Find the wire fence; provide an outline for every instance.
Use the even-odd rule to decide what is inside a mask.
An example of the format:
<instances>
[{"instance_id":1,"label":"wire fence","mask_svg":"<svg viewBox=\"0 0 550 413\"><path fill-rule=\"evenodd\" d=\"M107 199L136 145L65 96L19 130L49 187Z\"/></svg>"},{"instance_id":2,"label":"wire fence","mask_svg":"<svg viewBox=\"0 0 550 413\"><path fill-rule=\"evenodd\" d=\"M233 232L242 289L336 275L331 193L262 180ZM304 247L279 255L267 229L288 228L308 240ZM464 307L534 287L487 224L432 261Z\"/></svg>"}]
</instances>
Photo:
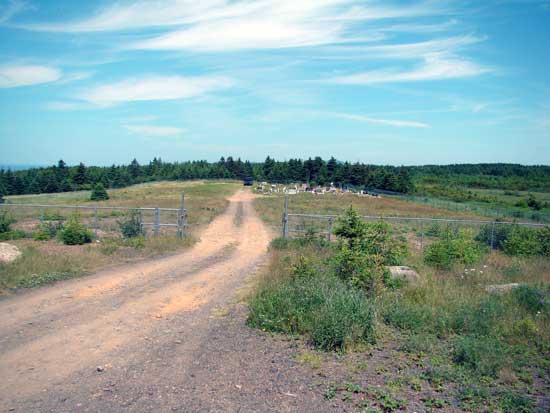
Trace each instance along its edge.
<instances>
[{"instance_id":1,"label":"wire fence","mask_svg":"<svg viewBox=\"0 0 550 413\"><path fill-rule=\"evenodd\" d=\"M70 216L76 215L81 223L93 232L95 239L109 238L121 236L122 223L134 214L138 220L139 226L145 236L175 236L182 237L186 235L187 229L187 211L184 206L184 196L182 193L181 208L138 207L65 205L25 204L18 204L6 203L0 204L0 211L8 211L15 221L11 226L14 230L18 230L30 235L38 231L43 223L57 224L61 225L68 220Z\"/></svg>"},{"instance_id":2,"label":"wire fence","mask_svg":"<svg viewBox=\"0 0 550 413\"><path fill-rule=\"evenodd\" d=\"M476 236L482 231L489 245L494 248L496 244L500 227L514 225L532 228L542 228L548 225L538 223L480 220L413 217L387 216L371 216L367 215L361 217L368 222L384 221L391 224L394 233L404 237L418 249L422 250L434 239L440 237L444 234L451 234L458 229L469 230ZM338 215L300 214L288 213L288 203L285 201L285 209L283 213L282 238L292 238L298 236L316 236L325 238L331 242L334 238L333 231Z\"/></svg>"}]
</instances>

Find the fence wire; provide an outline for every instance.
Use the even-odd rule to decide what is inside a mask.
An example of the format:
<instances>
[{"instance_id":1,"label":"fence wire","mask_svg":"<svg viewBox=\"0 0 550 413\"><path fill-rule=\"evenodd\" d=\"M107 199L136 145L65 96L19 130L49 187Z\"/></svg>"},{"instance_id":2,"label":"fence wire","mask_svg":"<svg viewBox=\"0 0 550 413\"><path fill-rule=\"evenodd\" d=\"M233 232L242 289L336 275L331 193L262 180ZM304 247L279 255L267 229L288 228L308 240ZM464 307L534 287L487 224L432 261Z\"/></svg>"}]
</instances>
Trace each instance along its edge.
<instances>
[{"instance_id":1,"label":"fence wire","mask_svg":"<svg viewBox=\"0 0 550 413\"><path fill-rule=\"evenodd\" d=\"M21 230L28 234L37 232L43 223L61 224L67 221L72 215L76 215L81 223L94 233L96 239L117 237L121 235L121 223L133 213L137 214L144 236L184 236L187 228L186 210L182 208L140 208L113 206L52 205L32 204L18 204L2 203L0 207L0 211L8 211L16 222L10 226L15 230Z\"/></svg>"},{"instance_id":2,"label":"fence wire","mask_svg":"<svg viewBox=\"0 0 550 413\"><path fill-rule=\"evenodd\" d=\"M485 231L488 243L494 249L499 227L514 225L533 228L541 228L548 225L543 224L519 222L480 220L450 219L442 218L407 217L393 216L368 216L361 216L367 222L374 222L381 221L390 223L394 234L402 236L411 242L416 248L421 250L435 238L440 237L444 234L451 234L455 231L462 230L470 231L477 236L481 231ZM339 215L297 214L283 212L283 237L309 236L322 237L331 242L334 238L332 231Z\"/></svg>"}]
</instances>

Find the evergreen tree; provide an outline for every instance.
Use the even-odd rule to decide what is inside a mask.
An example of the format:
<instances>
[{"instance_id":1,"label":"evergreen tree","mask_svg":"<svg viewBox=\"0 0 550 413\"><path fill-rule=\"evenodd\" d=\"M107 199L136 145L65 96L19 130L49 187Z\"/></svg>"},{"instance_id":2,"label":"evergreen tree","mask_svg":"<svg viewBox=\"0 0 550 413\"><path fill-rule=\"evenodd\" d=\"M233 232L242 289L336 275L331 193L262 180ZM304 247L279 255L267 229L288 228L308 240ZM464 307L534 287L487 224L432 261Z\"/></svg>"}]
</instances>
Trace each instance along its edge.
<instances>
[{"instance_id":1,"label":"evergreen tree","mask_svg":"<svg viewBox=\"0 0 550 413\"><path fill-rule=\"evenodd\" d=\"M73 177L73 182L78 185L83 185L87 183L87 181L88 183L86 166L81 162L80 162L77 168Z\"/></svg>"},{"instance_id":2,"label":"evergreen tree","mask_svg":"<svg viewBox=\"0 0 550 413\"><path fill-rule=\"evenodd\" d=\"M108 200L109 198L108 194L104 187L102 183L97 183L93 188L91 193L90 200L93 201L99 201Z\"/></svg>"}]
</instances>

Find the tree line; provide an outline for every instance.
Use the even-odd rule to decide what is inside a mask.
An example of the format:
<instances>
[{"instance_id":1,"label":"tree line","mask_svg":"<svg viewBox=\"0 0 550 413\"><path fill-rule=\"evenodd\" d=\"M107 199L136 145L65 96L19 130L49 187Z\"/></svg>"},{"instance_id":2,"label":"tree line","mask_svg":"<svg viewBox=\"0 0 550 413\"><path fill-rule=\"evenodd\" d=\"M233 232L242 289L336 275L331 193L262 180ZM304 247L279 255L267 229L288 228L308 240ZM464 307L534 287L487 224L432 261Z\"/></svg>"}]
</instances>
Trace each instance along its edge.
<instances>
[{"instance_id":1,"label":"tree line","mask_svg":"<svg viewBox=\"0 0 550 413\"><path fill-rule=\"evenodd\" d=\"M306 159L290 159L286 161L278 161L268 156L263 162L250 162L229 156L216 162L205 161L165 162L158 157L143 166L135 159L127 165L115 165L104 167L80 165L68 166L62 159L54 166L15 171L0 169L0 195L12 195L63 192L78 190L89 190L99 183L106 188L118 188L140 183L161 180L222 179L242 179L249 176L255 180L277 183L299 182L327 186L331 184L404 193L415 192L415 183L421 186L427 184L461 185L474 188L497 188L523 190L550 190L550 166L529 166L510 164L475 164L412 166L403 167L374 165L359 163L341 162L332 157L328 161L318 157Z\"/></svg>"},{"instance_id":2,"label":"tree line","mask_svg":"<svg viewBox=\"0 0 550 413\"><path fill-rule=\"evenodd\" d=\"M333 157L327 161L319 157L304 159L291 159L287 161L278 161L268 156L264 162L250 162L229 156L221 158L218 162L197 161L175 162L164 162L158 157L143 166L135 159L127 165L114 165L106 167L86 166L83 162L75 166L68 166L62 159L54 166L15 171L0 169L0 194L11 195L49 193L92 189L96 184L101 184L106 188L119 188L139 183L162 180L225 179L243 179L248 176L255 180L276 183L285 183L298 182L327 186L331 184L348 186L373 188L404 193L412 191L414 187L408 169L403 167L369 165L360 163L339 162Z\"/></svg>"}]
</instances>

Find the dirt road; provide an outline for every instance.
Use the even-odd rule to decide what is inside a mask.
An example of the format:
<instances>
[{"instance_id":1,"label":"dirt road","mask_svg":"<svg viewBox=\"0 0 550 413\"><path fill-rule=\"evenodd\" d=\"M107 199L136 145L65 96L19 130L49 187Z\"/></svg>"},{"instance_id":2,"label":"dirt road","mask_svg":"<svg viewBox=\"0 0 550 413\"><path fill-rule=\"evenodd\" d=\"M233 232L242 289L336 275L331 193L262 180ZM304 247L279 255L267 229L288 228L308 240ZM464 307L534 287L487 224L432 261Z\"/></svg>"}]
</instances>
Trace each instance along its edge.
<instances>
[{"instance_id":1,"label":"dirt road","mask_svg":"<svg viewBox=\"0 0 550 413\"><path fill-rule=\"evenodd\" d=\"M271 235L252 209L250 192L240 191L230 199L229 208L201 233L201 239L190 251L174 256L100 272L89 277L65 282L0 301L0 411L41 412L101 411L106 412L139 411L308 411L292 392L301 385L272 366L272 354L262 344L266 339L244 326L243 312L228 310L245 278L265 261L266 249Z\"/></svg>"}]
</instances>

